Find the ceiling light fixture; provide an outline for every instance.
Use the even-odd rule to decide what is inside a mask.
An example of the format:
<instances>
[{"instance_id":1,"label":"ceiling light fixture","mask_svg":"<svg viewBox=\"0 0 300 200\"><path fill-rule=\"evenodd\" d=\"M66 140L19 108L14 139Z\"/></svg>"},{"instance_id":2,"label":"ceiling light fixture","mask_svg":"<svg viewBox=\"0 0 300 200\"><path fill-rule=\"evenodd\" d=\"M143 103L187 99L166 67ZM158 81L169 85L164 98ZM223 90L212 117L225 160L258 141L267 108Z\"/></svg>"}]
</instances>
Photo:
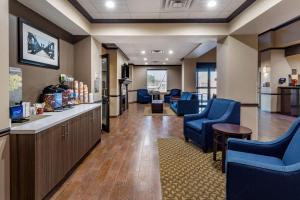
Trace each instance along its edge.
<instances>
[{"instance_id":1,"label":"ceiling light fixture","mask_svg":"<svg viewBox=\"0 0 300 200\"><path fill-rule=\"evenodd\" d=\"M148 65L148 62L145 62L145 65Z\"/></svg>"},{"instance_id":2,"label":"ceiling light fixture","mask_svg":"<svg viewBox=\"0 0 300 200\"><path fill-rule=\"evenodd\" d=\"M163 65L166 65L165 61L164 63L163 61Z\"/></svg>"},{"instance_id":3,"label":"ceiling light fixture","mask_svg":"<svg viewBox=\"0 0 300 200\"><path fill-rule=\"evenodd\" d=\"M144 61L147 61L149 59L145 58L144 57Z\"/></svg>"},{"instance_id":4,"label":"ceiling light fixture","mask_svg":"<svg viewBox=\"0 0 300 200\"><path fill-rule=\"evenodd\" d=\"M173 50L169 50L168 52L169 54L173 54L174 53Z\"/></svg>"},{"instance_id":5,"label":"ceiling light fixture","mask_svg":"<svg viewBox=\"0 0 300 200\"><path fill-rule=\"evenodd\" d=\"M142 50L141 53L142 54L144 55L146 52L145 50Z\"/></svg>"},{"instance_id":6,"label":"ceiling light fixture","mask_svg":"<svg viewBox=\"0 0 300 200\"><path fill-rule=\"evenodd\" d=\"M110 9L113 9L115 6L115 2L110 0L109 0L105 2L105 6Z\"/></svg>"},{"instance_id":7,"label":"ceiling light fixture","mask_svg":"<svg viewBox=\"0 0 300 200\"><path fill-rule=\"evenodd\" d=\"M217 4L218 3L214 0L210 0L209 2L208 0L207 7L212 8L216 6Z\"/></svg>"},{"instance_id":8,"label":"ceiling light fixture","mask_svg":"<svg viewBox=\"0 0 300 200\"><path fill-rule=\"evenodd\" d=\"M164 60L168 61L170 59L167 58Z\"/></svg>"}]
</instances>

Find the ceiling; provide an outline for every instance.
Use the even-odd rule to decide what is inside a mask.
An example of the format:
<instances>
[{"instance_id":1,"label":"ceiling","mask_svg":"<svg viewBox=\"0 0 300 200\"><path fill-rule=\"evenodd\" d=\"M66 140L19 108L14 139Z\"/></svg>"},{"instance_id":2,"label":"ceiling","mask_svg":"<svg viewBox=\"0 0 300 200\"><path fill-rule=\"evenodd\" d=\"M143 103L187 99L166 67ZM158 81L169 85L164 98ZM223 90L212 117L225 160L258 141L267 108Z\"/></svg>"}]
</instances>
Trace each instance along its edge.
<instances>
[{"instance_id":1,"label":"ceiling","mask_svg":"<svg viewBox=\"0 0 300 200\"><path fill-rule=\"evenodd\" d=\"M81 12L85 12L88 18L95 19L226 19L232 15L237 9L245 4L249 5L255 1L251 0L215 0L217 3L216 7L210 8L207 6L208 0L110 0L115 3L115 7L112 9L107 8L105 4L108 0L69 0L78 9L78 6ZM175 8L171 6L173 1L181 1L186 5L181 8Z\"/></svg>"},{"instance_id":2,"label":"ceiling","mask_svg":"<svg viewBox=\"0 0 300 200\"><path fill-rule=\"evenodd\" d=\"M207 42L212 46L212 42L216 46L216 38L206 38L195 36L184 37L182 36L170 36L166 37L152 36L138 36L134 37L118 36L96 36L94 37L103 43L115 43L130 59L129 63L132 63L136 65L144 65L148 62L148 65L181 65L181 59L185 57L192 57L191 53L196 49L200 49L201 46L205 47L206 51L202 51L202 55L207 52ZM157 53L155 54L151 53L152 50L162 50L165 52L162 54ZM169 50L173 50L173 54L168 54ZM145 51L144 56L140 51ZM145 62L144 58L148 58ZM196 56L200 56L198 53Z\"/></svg>"}]
</instances>

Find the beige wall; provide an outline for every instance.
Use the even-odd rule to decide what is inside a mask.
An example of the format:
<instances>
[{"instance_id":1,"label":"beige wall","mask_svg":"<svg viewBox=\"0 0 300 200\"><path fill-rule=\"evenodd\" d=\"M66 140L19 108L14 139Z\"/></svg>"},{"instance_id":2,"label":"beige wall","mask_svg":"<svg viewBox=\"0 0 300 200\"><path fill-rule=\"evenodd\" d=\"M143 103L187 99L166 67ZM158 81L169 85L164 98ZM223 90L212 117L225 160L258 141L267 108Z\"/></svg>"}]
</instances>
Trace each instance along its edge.
<instances>
[{"instance_id":1,"label":"beige wall","mask_svg":"<svg viewBox=\"0 0 300 200\"><path fill-rule=\"evenodd\" d=\"M89 93L93 93L94 97L94 101L98 101L101 100L101 89L97 94L94 90L95 86L95 78L98 77L101 79L101 58L100 60L101 52L101 47L100 43L95 40L90 36L73 45L75 46L74 47L74 76L76 80L81 81L88 85L89 89ZM100 79L99 85L100 85L101 88L101 81Z\"/></svg>"},{"instance_id":2,"label":"beige wall","mask_svg":"<svg viewBox=\"0 0 300 200\"><path fill-rule=\"evenodd\" d=\"M10 29L9 47L10 45L9 52L10 52L9 59L9 67L18 67L22 69L23 77L23 100L25 101L36 102L44 87L53 84L57 84L59 76L62 73L73 76L74 75L73 68L74 60L73 53L74 49L72 44L69 43L62 40L59 41L60 47L60 69L58 70L49 69L37 67L35 66L25 65L18 63L18 44L17 21L17 17L10 15Z\"/></svg>"},{"instance_id":3,"label":"beige wall","mask_svg":"<svg viewBox=\"0 0 300 200\"><path fill-rule=\"evenodd\" d=\"M9 55L9 23L8 4L8 0L4 0L0 2L0 36L1 34L0 41L0 50L1 48L0 61L1 65L0 66L0 81L1 89L0 108L0 114L1 118L0 123L0 130L5 129L9 127L9 98L8 77Z\"/></svg>"},{"instance_id":4,"label":"beige wall","mask_svg":"<svg viewBox=\"0 0 300 200\"><path fill-rule=\"evenodd\" d=\"M257 42L257 37L253 36L244 43L241 40L241 38L237 39L229 35L225 40L219 42L217 48L217 66L218 80L217 84L218 90L218 97L225 98L233 99L241 102L242 103L257 103L257 89L258 53L256 48L253 48ZM243 107L241 110L241 124L251 128L254 134L253 138L257 140L258 126L258 107ZM246 45L252 39L254 45Z\"/></svg>"},{"instance_id":5,"label":"beige wall","mask_svg":"<svg viewBox=\"0 0 300 200\"><path fill-rule=\"evenodd\" d=\"M182 87L183 91L194 92L196 91L196 67L198 62L216 62L216 47L205 54L201 56L198 58L189 59L185 59L183 60L182 69Z\"/></svg>"},{"instance_id":6,"label":"beige wall","mask_svg":"<svg viewBox=\"0 0 300 200\"><path fill-rule=\"evenodd\" d=\"M135 65L137 66L132 66L131 78L132 82L131 89L135 91L130 92L129 97L129 102L136 102L137 100L137 96L136 91L137 89L146 88L147 86L147 70L150 69L167 69L167 89L169 90L174 88L178 88L181 89L182 87L181 82L182 84L181 78L182 80L182 68L180 65L176 66L163 66L159 67L155 66L139 66Z\"/></svg>"},{"instance_id":7,"label":"beige wall","mask_svg":"<svg viewBox=\"0 0 300 200\"><path fill-rule=\"evenodd\" d=\"M118 116L119 114L119 79L121 79L121 67L124 63L128 63L127 59L119 49L106 49L102 48L102 54L106 54L105 53L109 54L110 68L109 67L110 78L109 76L110 82L110 116Z\"/></svg>"},{"instance_id":8,"label":"beige wall","mask_svg":"<svg viewBox=\"0 0 300 200\"><path fill-rule=\"evenodd\" d=\"M177 88L181 89L181 66L164 66L160 67L150 66L134 66L133 69L133 81L132 85L134 90L144 88L148 87L147 86L147 70L150 69L165 69L168 71L167 74L167 89L169 90L173 88Z\"/></svg>"}]
</instances>

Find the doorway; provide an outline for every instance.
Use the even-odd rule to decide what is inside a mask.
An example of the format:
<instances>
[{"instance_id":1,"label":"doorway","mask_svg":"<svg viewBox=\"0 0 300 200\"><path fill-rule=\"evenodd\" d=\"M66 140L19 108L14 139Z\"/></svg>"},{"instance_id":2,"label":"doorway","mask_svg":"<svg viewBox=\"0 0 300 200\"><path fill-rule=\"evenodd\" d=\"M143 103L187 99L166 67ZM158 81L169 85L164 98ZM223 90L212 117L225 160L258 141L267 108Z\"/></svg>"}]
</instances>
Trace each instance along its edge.
<instances>
[{"instance_id":1,"label":"doorway","mask_svg":"<svg viewBox=\"0 0 300 200\"><path fill-rule=\"evenodd\" d=\"M110 130L110 126L109 109L110 96L109 85L109 64L110 66L109 58L109 54L106 54L102 56L102 108L102 128L105 132L109 132Z\"/></svg>"},{"instance_id":2,"label":"doorway","mask_svg":"<svg viewBox=\"0 0 300 200\"><path fill-rule=\"evenodd\" d=\"M200 108L201 108L205 107L210 99L217 95L217 78L216 63L197 63L196 72L196 88L197 92L199 95L200 104Z\"/></svg>"}]
</instances>

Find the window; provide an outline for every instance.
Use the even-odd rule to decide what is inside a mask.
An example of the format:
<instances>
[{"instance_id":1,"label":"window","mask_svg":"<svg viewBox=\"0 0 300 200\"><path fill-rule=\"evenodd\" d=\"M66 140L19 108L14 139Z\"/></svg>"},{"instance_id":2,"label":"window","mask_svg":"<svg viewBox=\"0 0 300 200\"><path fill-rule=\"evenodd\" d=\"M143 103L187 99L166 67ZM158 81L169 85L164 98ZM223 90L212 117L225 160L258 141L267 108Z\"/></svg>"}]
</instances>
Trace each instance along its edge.
<instances>
[{"instance_id":1,"label":"window","mask_svg":"<svg viewBox=\"0 0 300 200\"><path fill-rule=\"evenodd\" d=\"M197 93L199 94L200 98L199 97L200 103L200 107L204 107L206 106L209 99L213 98L213 96L217 94L217 79L216 64L214 63L197 63L196 80L196 84Z\"/></svg>"},{"instance_id":2,"label":"window","mask_svg":"<svg viewBox=\"0 0 300 200\"><path fill-rule=\"evenodd\" d=\"M163 92L167 92L167 70L147 70L147 89L150 91L156 91Z\"/></svg>"}]
</instances>

